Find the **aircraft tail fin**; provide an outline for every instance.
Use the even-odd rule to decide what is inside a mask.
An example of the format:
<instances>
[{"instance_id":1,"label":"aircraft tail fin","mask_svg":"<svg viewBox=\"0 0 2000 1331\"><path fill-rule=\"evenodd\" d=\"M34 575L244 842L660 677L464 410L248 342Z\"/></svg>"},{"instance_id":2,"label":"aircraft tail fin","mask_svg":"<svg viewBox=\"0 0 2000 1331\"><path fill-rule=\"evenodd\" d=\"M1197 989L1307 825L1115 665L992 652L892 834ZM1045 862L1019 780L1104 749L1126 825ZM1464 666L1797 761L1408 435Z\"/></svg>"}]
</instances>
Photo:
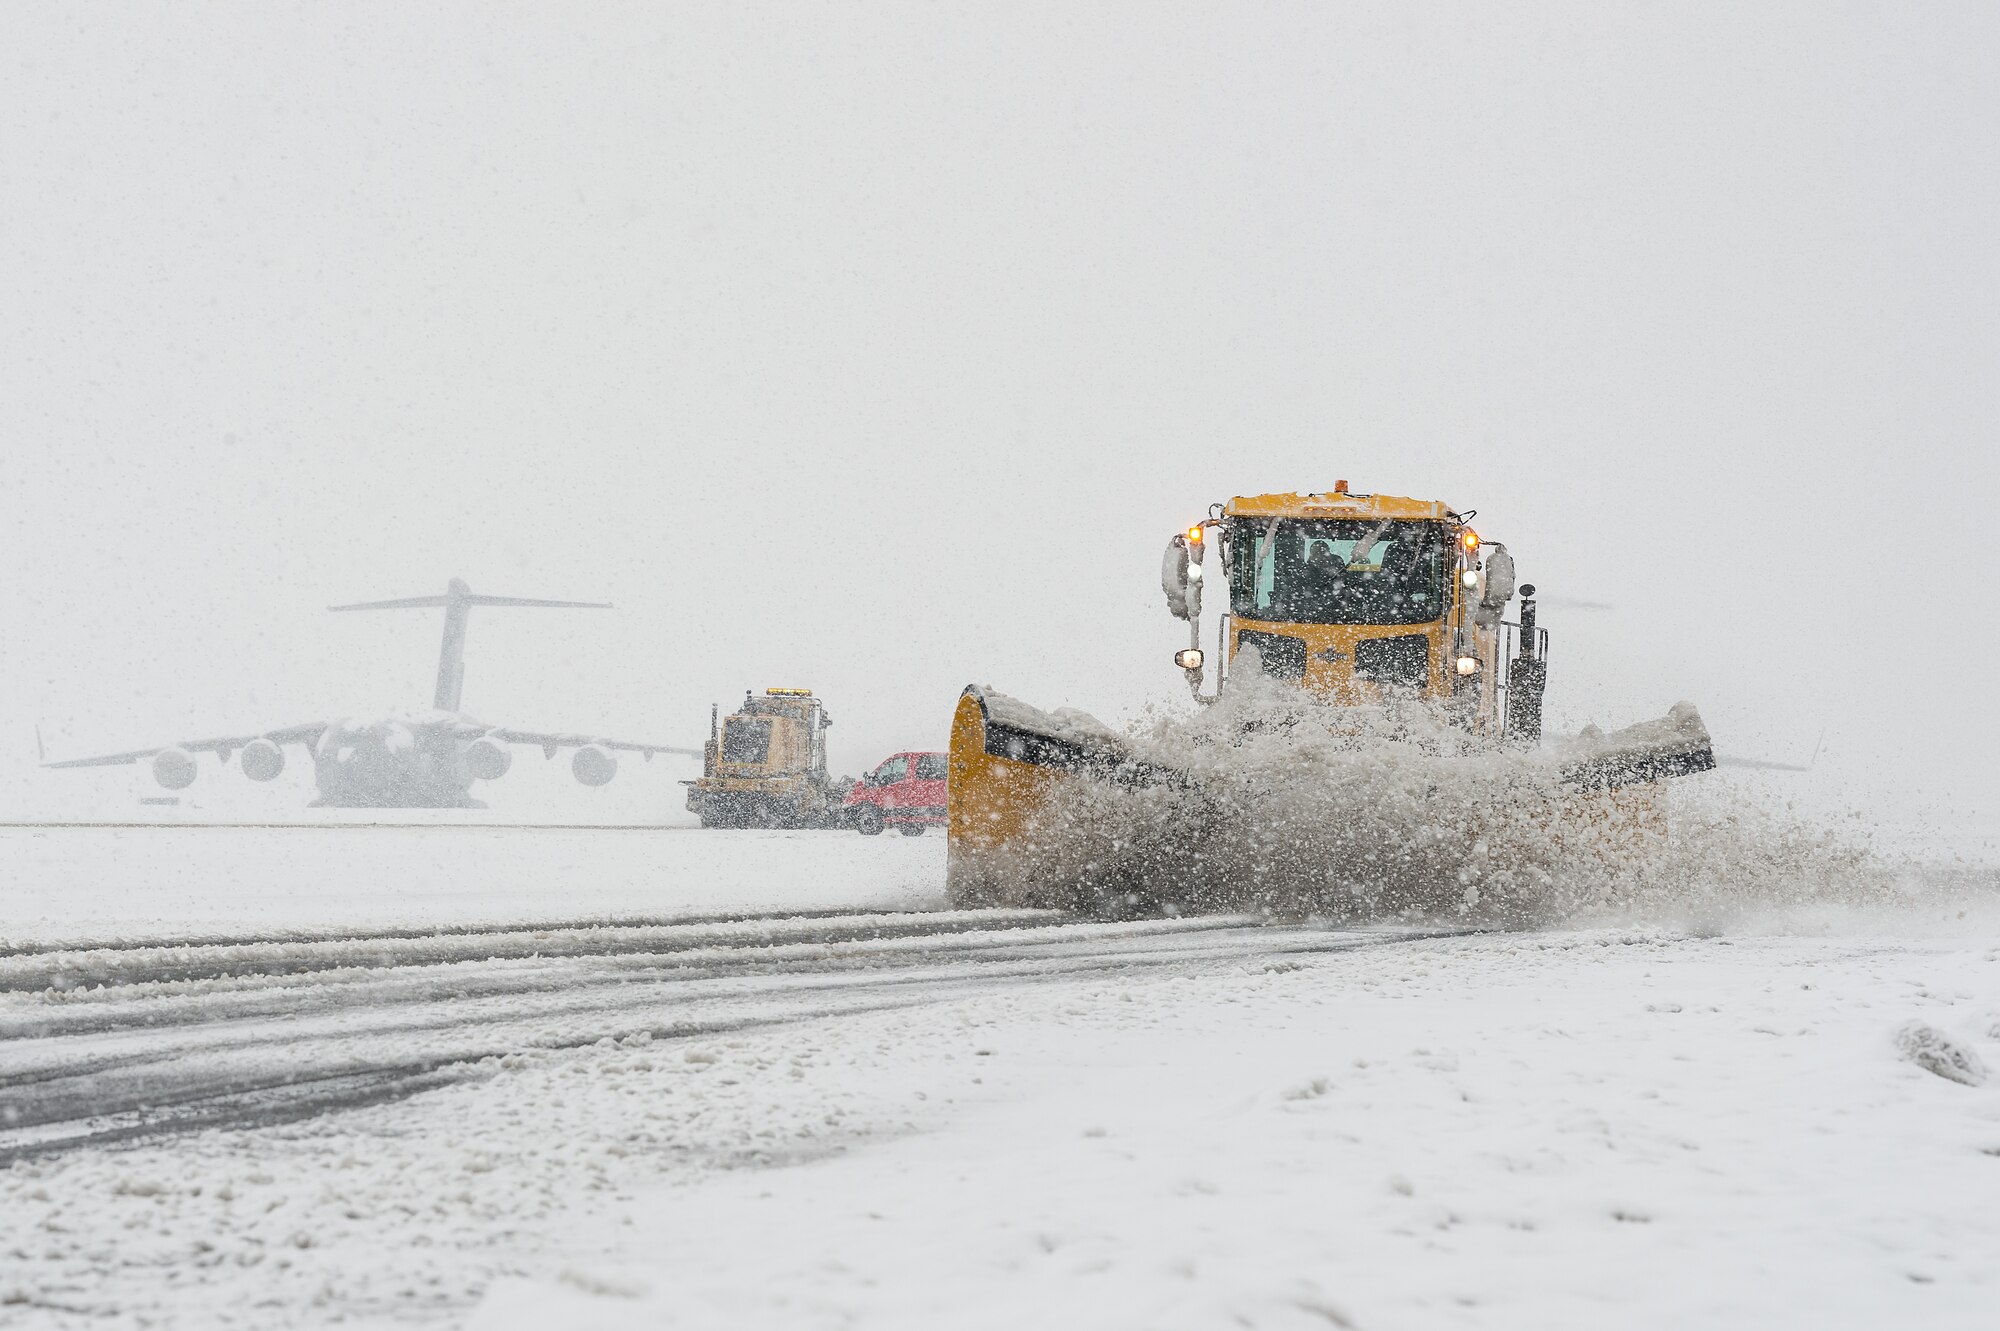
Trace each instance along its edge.
<instances>
[{"instance_id":1,"label":"aircraft tail fin","mask_svg":"<svg viewBox=\"0 0 2000 1331\"><path fill-rule=\"evenodd\" d=\"M329 606L330 611L348 611L394 609L433 608L446 606L450 603L447 597L433 596Z\"/></svg>"},{"instance_id":2,"label":"aircraft tail fin","mask_svg":"<svg viewBox=\"0 0 2000 1331\"><path fill-rule=\"evenodd\" d=\"M440 711L456 712L462 703L463 657L469 609L474 606L603 609L614 608L608 603L594 603L474 594L464 580L453 578L445 595L396 599L328 607L334 611L434 608L445 608L447 612L433 705Z\"/></svg>"}]
</instances>

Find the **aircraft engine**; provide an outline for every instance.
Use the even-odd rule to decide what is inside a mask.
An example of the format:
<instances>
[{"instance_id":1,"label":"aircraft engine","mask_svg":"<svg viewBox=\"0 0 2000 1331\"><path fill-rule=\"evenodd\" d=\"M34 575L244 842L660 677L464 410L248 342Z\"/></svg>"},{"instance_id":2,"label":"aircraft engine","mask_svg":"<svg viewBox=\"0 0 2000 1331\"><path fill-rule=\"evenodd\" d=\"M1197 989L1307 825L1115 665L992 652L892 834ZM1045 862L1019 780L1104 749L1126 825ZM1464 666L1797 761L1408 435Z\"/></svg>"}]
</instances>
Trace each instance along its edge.
<instances>
[{"instance_id":1,"label":"aircraft engine","mask_svg":"<svg viewBox=\"0 0 2000 1331\"><path fill-rule=\"evenodd\" d=\"M617 767L617 759L611 752L597 745L586 745L577 750L572 760L572 771L578 781L586 786L599 787L608 783L614 777Z\"/></svg>"},{"instance_id":2,"label":"aircraft engine","mask_svg":"<svg viewBox=\"0 0 2000 1331\"><path fill-rule=\"evenodd\" d=\"M481 736L466 747L464 754L467 771L474 780L493 780L504 776L511 768L512 750L506 743L489 734Z\"/></svg>"},{"instance_id":3,"label":"aircraft engine","mask_svg":"<svg viewBox=\"0 0 2000 1331\"><path fill-rule=\"evenodd\" d=\"M239 761L243 775L253 781L266 782L274 779L282 773L286 762L283 748L268 739L260 738L252 741L243 748Z\"/></svg>"},{"instance_id":4,"label":"aircraft engine","mask_svg":"<svg viewBox=\"0 0 2000 1331\"><path fill-rule=\"evenodd\" d=\"M194 756L187 751L177 747L169 747L156 753L152 760L153 775L160 786L170 790L184 790L194 782L196 774L196 762Z\"/></svg>"}]
</instances>

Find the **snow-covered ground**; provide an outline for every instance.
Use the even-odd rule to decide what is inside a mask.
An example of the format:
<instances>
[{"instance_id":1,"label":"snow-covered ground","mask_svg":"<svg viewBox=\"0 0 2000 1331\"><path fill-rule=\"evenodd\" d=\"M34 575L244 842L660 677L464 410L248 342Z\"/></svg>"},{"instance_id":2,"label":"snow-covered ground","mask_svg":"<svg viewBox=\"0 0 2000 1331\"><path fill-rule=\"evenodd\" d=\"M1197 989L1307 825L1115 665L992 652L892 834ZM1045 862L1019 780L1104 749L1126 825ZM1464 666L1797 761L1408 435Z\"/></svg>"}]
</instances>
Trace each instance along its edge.
<instances>
[{"instance_id":1,"label":"snow-covered ground","mask_svg":"<svg viewBox=\"0 0 2000 1331\"><path fill-rule=\"evenodd\" d=\"M751 1084L791 1076L844 1089L864 1080L876 1124L904 1135L784 1169L728 1170L637 1196L572 1241L561 1270L495 1288L472 1324L487 1331L544 1326L1220 1327L1991 1326L2000 1298L2000 1220L1990 1202L2000 1175L2000 1098L1899 1062L1890 1032L1917 1017L1993 1054L2000 1003L1995 949L1963 946L1595 934L1575 938L1457 938L1016 995L852 1033L832 1059L749 1040L675 1076L698 1083L741 1065Z\"/></svg>"},{"instance_id":2,"label":"snow-covered ground","mask_svg":"<svg viewBox=\"0 0 2000 1331\"><path fill-rule=\"evenodd\" d=\"M711 924L729 910L935 909L943 841L825 835L480 831L13 833L0 839L0 1108L45 1106L50 1084L94 1086L112 1126L162 1112L142 1103L282 1051L305 1079L403 1060L431 1080L333 1112L21 1154L0 1170L0 1324L30 1327L458 1323L486 1331L536 1327L1213 1327L1990 1326L2000 1301L2000 918L1987 889L1916 899L1895 913L1772 915L1719 924L1449 936L1218 922L1080 926L1034 917ZM1897 1036L1918 1021L1996 1077L1968 1085L1913 1063ZM469 926L616 920L614 929L545 929L546 948L467 943ZM206 946L61 948L199 936ZM443 942L389 938L449 926Z\"/></svg>"},{"instance_id":3,"label":"snow-covered ground","mask_svg":"<svg viewBox=\"0 0 2000 1331\"><path fill-rule=\"evenodd\" d=\"M553 829L450 825L386 828L331 825L274 829L223 827L0 827L0 948L12 942L163 938L216 933L393 929L713 911L889 907L908 909L941 901L943 835L866 837L828 832L705 832L692 828Z\"/></svg>"}]
</instances>

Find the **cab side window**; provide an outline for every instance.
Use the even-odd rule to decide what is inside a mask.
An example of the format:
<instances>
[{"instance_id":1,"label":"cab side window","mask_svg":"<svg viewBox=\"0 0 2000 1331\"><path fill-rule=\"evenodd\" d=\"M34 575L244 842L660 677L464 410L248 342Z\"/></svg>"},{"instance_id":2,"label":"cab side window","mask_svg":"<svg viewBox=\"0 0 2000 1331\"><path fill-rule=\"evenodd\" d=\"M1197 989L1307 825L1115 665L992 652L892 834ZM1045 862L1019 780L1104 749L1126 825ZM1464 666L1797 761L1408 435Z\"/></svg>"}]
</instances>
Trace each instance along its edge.
<instances>
[{"instance_id":1,"label":"cab side window","mask_svg":"<svg viewBox=\"0 0 2000 1331\"><path fill-rule=\"evenodd\" d=\"M945 779L947 775L947 754L926 754L916 757L915 775L917 779L930 780Z\"/></svg>"},{"instance_id":2,"label":"cab side window","mask_svg":"<svg viewBox=\"0 0 2000 1331\"><path fill-rule=\"evenodd\" d=\"M882 764L874 773L874 783L880 785L889 785L903 780L907 773L908 767L908 757L897 757Z\"/></svg>"}]
</instances>

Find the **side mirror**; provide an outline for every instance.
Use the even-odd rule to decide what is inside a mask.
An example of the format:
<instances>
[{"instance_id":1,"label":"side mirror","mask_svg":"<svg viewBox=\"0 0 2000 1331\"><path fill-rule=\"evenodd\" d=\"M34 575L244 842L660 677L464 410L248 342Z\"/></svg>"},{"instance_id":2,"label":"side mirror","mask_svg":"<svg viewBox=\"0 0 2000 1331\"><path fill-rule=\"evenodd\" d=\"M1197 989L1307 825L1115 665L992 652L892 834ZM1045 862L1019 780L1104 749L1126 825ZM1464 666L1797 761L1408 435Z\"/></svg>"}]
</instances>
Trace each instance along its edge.
<instances>
[{"instance_id":1,"label":"side mirror","mask_svg":"<svg viewBox=\"0 0 2000 1331\"><path fill-rule=\"evenodd\" d=\"M1481 600L1483 607L1496 611L1502 609L1515 593L1515 566L1512 558L1503 545L1495 543L1487 546L1484 560L1485 570L1485 585Z\"/></svg>"},{"instance_id":2,"label":"side mirror","mask_svg":"<svg viewBox=\"0 0 2000 1331\"><path fill-rule=\"evenodd\" d=\"M1201 605L1201 586L1199 573L1191 574L1190 550L1185 536L1177 533L1170 542L1163 557L1162 570L1162 586L1170 613L1176 618L1191 620L1199 618Z\"/></svg>"}]
</instances>

